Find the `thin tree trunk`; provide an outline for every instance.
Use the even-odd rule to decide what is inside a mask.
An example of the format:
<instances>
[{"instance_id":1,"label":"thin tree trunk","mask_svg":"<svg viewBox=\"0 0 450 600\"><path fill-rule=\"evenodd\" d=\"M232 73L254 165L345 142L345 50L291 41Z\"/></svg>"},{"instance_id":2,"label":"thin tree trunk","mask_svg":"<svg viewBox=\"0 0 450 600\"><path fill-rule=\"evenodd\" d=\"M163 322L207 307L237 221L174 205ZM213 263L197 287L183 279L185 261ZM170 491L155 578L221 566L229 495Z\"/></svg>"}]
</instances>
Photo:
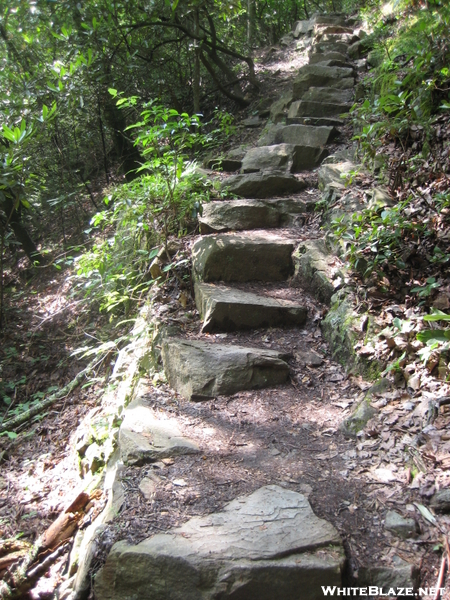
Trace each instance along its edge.
<instances>
[{"instance_id":1,"label":"thin tree trunk","mask_svg":"<svg viewBox=\"0 0 450 600\"><path fill-rule=\"evenodd\" d=\"M16 208L12 199L5 194L3 204L8 220L7 224L12 229L17 240L22 246L25 253L33 265L36 263L40 265L44 264L44 259L37 249L36 245L30 236L26 228L22 225L19 211Z\"/></svg>"},{"instance_id":2,"label":"thin tree trunk","mask_svg":"<svg viewBox=\"0 0 450 600\"><path fill-rule=\"evenodd\" d=\"M255 7L254 0L248 0L247 9L247 45L250 51L253 43L254 32L255 16Z\"/></svg>"},{"instance_id":3,"label":"thin tree trunk","mask_svg":"<svg viewBox=\"0 0 450 600\"><path fill-rule=\"evenodd\" d=\"M196 38L194 41L194 54L193 77L193 102L194 114L200 114L200 58L199 54L200 54L199 42ZM199 14L197 9L194 14L194 32L197 37L199 34Z\"/></svg>"}]
</instances>

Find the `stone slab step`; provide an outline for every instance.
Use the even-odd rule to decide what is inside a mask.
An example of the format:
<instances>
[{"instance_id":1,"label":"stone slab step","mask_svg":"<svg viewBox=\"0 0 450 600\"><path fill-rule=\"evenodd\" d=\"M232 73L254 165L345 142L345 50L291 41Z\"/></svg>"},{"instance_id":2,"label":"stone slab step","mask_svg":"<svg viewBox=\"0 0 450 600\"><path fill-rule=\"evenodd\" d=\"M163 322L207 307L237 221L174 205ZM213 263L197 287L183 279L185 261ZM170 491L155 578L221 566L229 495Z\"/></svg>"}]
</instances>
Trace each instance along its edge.
<instances>
[{"instance_id":1,"label":"stone slab step","mask_svg":"<svg viewBox=\"0 0 450 600\"><path fill-rule=\"evenodd\" d=\"M325 62L323 61L335 60L344 62L348 60L345 54L337 52L330 52L328 53L323 53L311 54L309 60L309 64L315 64Z\"/></svg>"},{"instance_id":2,"label":"stone slab step","mask_svg":"<svg viewBox=\"0 0 450 600\"><path fill-rule=\"evenodd\" d=\"M345 122L343 119L336 117L319 117L321 118L313 117L289 117L285 119L287 124L293 124L312 125L320 127L323 126L330 126L339 127L343 126Z\"/></svg>"},{"instance_id":3,"label":"stone slab step","mask_svg":"<svg viewBox=\"0 0 450 600\"><path fill-rule=\"evenodd\" d=\"M340 586L344 557L343 547L337 531L331 524L315 515L306 497L296 492L274 485L259 488L249 496L238 497L218 512L202 517L194 517L180 527L153 536L134 546L122 541L115 543L104 566L95 578L95 597L99 600L171 600L177 599L196 600L318 600L323 598L322 586Z\"/></svg>"},{"instance_id":4,"label":"stone slab step","mask_svg":"<svg viewBox=\"0 0 450 600\"><path fill-rule=\"evenodd\" d=\"M280 212L274 206L257 199L240 199L238 200L216 201L203 205L203 215L199 219L201 234L217 233L232 230L242 230L272 228L279 227L281 218Z\"/></svg>"},{"instance_id":5,"label":"stone slab step","mask_svg":"<svg viewBox=\"0 0 450 600\"><path fill-rule=\"evenodd\" d=\"M300 192L307 187L305 181L292 175L281 172L271 172L242 174L229 177L222 182L222 189L242 197L249 198L267 198Z\"/></svg>"},{"instance_id":6,"label":"stone slab step","mask_svg":"<svg viewBox=\"0 0 450 600\"><path fill-rule=\"evenodd\" d=\"M344 103L321 102L307 101L303 99L292 104L289 110L288 118L307 117L319 118L339 115L348 112L352 106L352 103L342 104Z\"/></svg>"},{"instance_id":7,"label":"stone slab step","mask_svg":"<svg viewBox=\"0 0 450 600\"><path fill-rule=\"evenodd\" d=\"M174 338L167 338L162 345L162 357L165 373L170 386L188 400L205 400L221 395L231 395L242 390L255 389L278 385L286 382L289 376L289 367L285 360L289 357L284 353L272 350L209 343L201 340L186 340Z\"/></svg>"},{"instance_id":8,"label":"stone slab step","mask_svg":"<svg viewBox=\"0 0 450 600\"><path fill-rule=\"evenodd\" d=\"M353 69L349 68L334 67L328 66L323 66L319 64L309 64L300 68L293 85L293 92L294 100L301 99L303 95L312 87L331 87L339 89L351 89L354 85Z\"/></svg>"},{"instance_id":9,"label":"stone slab step","mask_svg":"<svg viewBox=\"0 0 450 600\"><path fill-rule=\"evenodd\" d=\"M233 234L221 234L201 237L193 244L192 251L194 276L198 280L205 282L222 281L226 282L235 281L239 282L254 281L279 281L286 280L293 272L292 254L295 246L294 241L273 235L249 232L245 235Z\"/></svg>"},{"instance_id":10,"label":"stone slab step","mask_svg":"<svg viewBox=\"0 0 450 600\"><path fill-rule=\"evenodd\" d=\"M224 286L212 284L196 283L195 288L195 297L198 310L203 320L202 332L223 331L231 331L263 327L300 326L305 323L307 315L307 308L293 301L278 299L247 292Z\"/></svg>"},{"instance_id":11,"label":"stone slab step","mask_svg":"<svg viewBox=\"0 0 450 600\"><path fill-rule=\"evenodd\" d=\"M338 130L332 126L317 127L308 125L283 125L279 124L274 126L263 136L259 139L258 146L270 146L274 144L288 144L300 146L315 147L322 147L333 141L339 134Z\"/></svg>"},{"instance_id":12,"label":"stone slab step","mask_svg":"<svg viewBox=\"0 0 450 600\"><path fill-rule=\"evenodd\" d=\"M119 443L121 459L125 464L138 465L180 455L194 454L200 451L196 443L183 436L175 419L169 418L164 414L155 412L146 402L145 397L137 396L127 407L124 412L124 419L119 430Z\"/></svg>"},{"instance_id":13,"label":"stone slab step","mask_svg":"<svg viewBox=\"0 0 450 600\"><path fill-rule=\"evenodd\" d=\"M263 171L281 171L279 170L290 171L294 149L291 144L281 143L282 144L256 147L248 150L242 162L242 173L253 173Z\"/></svg>"}]
</instances>

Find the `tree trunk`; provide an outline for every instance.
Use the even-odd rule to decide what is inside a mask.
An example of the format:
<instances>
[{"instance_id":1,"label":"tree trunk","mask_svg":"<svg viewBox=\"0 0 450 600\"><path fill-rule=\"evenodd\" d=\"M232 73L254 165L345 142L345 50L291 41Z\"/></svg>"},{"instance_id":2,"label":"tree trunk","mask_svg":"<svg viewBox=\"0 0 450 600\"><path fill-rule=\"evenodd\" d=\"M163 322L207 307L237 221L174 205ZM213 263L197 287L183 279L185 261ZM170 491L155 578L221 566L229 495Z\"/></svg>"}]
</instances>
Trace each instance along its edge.
<instances>
[{"instance_id":1,"label":"tree trunk","mask_svg":"<svg viewBox=\"0 0 450 600\"><path fill-rule=\"evenodd\" d=\"M248 0L247 9L247 45L250 51L251 50L253 41L254 34L255 14L255 3L254 5L255 0Z\"/></svg>"},{"instance_id":2,"label":"tree trunk","mask_svg":"<svg viewBox=\"0 0 450 600\"><path fill-rule=\"evenodd\" d=\"M199 41L194 39L194 54L193 77L193 102L194 114L200 114L200 55ZM199 14L197 9L194 14L194 33L197 37L199 34Z\"/></svg>"},{"instance_id":3,"label":"tree trunk","mask_svg":"<svg viewBox=\"0 0 450 600\"><path fill-rule=\"evenodd\" d=\"M11 197L5 194L2 203L7 219L7 223L14 233L16 239L22 246L25 253L33 265L37 263L37 264L41 265L45 263L44 259L37 249L36 245L30 236L26 228L22 225L20 212L15 208L14 203Z\"/></svg>"}]
</instances>

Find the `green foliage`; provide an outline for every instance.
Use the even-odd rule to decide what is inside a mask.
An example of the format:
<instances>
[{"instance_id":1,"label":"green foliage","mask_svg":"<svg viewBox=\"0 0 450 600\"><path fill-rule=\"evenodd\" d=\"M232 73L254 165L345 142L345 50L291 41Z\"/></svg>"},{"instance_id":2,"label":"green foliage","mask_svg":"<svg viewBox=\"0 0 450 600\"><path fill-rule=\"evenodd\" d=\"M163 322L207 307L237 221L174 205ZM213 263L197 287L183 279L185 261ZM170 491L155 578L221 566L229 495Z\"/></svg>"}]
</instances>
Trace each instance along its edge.
<instances>
[{"instance_id":1,"label":"green foliage","mask_svg":"<svg viewBox=\"0 0 450 600\"><path fill-rule=\"evenodd\" d=\"M136 144L140 145L145 161L138 170L143 175L128 184L119 186L105 199L106 209L96 214L91 221L92 227L103 231L105 235L87 252L80 256L76 263L77 275L77 289L99 302L100 309L113 314L128 314L131 307L154 282L149 274L149 265L163 247L168 255L169 236L179 237L195 226L195 218L202 210L203 203L209 200L212 187L210 181L197 172L195 163L188 160L195 148L203 145L208 139L198 131L200 123L198 115L192 117L150 102L141 113L141 120L129 128L136 131ZM137 98L119 100L120 107L136 106ZM170 264L165 271L170 270L174 265Z\"/></svg>"},{"instance_id":2,"label":"green foliage","mask_svg":"<svg viewBox=\"0 0 450 600\"><path fill-rule=\"evenodd\" d=\"M349 262L351 267L359 271L365 278L374 272L380 276L384 276L384 270L388 264L402 269L406 266L402 255L411 237L416 235L418 231L426 232L424 225L411 220L405 211L411 201L407 200L391 208L385 208L381 211L377 208L368 208L359 213L352 214L350 218L344 216L332 221L331 226L332 234L338 243L341 239L344 246L344 256Z\"/></svg>"}]
</instances>

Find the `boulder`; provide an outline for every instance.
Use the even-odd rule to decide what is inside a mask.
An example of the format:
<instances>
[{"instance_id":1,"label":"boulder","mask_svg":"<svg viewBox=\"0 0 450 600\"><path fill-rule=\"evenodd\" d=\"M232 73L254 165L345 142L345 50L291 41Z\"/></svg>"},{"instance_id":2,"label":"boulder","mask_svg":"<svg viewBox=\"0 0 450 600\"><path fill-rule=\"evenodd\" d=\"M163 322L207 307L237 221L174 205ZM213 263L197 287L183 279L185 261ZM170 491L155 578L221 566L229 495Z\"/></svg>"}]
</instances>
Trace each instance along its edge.
<instances>
[{"instance_id":1,"label":"boulder","mask_svg":"<svg viewBox=\"0 0 450 600\"><path fill-rule=\"evenodd\" d=\"M278 385L286 382L289 376L289 367L285 360L288 356L278 351L230 345L214 344L198 340L188 340L173 338L168 338L163 341L162 348L162 357L165 373L170 386L188 400L205 400L220 395L231 395L242 390L254 389Z\"/></svg>"},{"instance_id":2,"label":"boulder","mask_svg":"<svg viewBox=\"0 0 450 600\"><path fill-rule=\"evenodd\" d=\"M306 35L313 29L313 25L311 24L309 20L301 20L303 21L298 21L294 24L293 33L294 38L297 39L302 35Z\"/></svg>"},{"instance_id":3,"label":"boulder","mask_svg":"<svg viewBox=\"0 0 450 600\"><path fill-rule=\"evenodd\" d=\"M289 125L277 128L274 136L275 144L280 144L284 143L291 144L298 146L322 147L329 143L337 137L339 132L333 127L316 127L305 125Z\"/></svg>"},{"instance_id":4,"label":"boulder","mask_svg":"<svg viewBox=\"0 0 450 600\"><path fill-rule=\"evenodd\" d=\"M214 158L207 161L206 166L209 169L230 172L238 171L242 165L242 160L225 157L217 157L219 158Z\"/></svg>"},{"instance_id":5,"label":"boulder","mask_svg":"<svg viewBox=\"0 0 450 600\"><path fill-rule=\"evenodd\" d=\"M299 282L305 289L310 290L319 301L328 304L337 287L340 275L337 271L335 266L336 262L335 257L329 253L324 240L318 239L304 241L299 245L294 254L295 274L295 280Z\"/></svg>"},{"instance_id":6,"label":"boulder","mask_svg":"<svg viewBox=\"0 0 450 600\"><path fill-rule=\"evenodd\" d=\"M194 275L198 279L205 282L221 281L277 281L286 280L293 272L293 264L291 255L294 249L294 242L274 235L265 234L264 236L249 232L244 235L232 234L223 234L201 237L193 245L192 250Z\"/></svg>"},{"instance_id":7,"label":"boulder","mask_svg":"<svg viewBox=\"0 0 450 600\"><path fill-rule=\"evenodd\" d=\"M203 215L198 218L202 234L217 233L232 230L239 230L271 228L278 227L280 222L280 214L275 207L257 200L229 200L227 201L216 201L203 205Z\"/></svg>"},{"instance_id":8,"label":"boulder","mask_svg":"<svg viewBox=\"0 0 450 600\"><path fill-rule=\"evenodd\" d=\"M326 126L337 127L343 126L345 122L344 119L336 117L293 117L286 119L287 124L300 124L304 125L322 127Z\"/></svg>"},{"instance_id":9,"label":"boulder","mask_svg":"<svg viewBox=\"0 0 450 600\"><path fill-rule=\"evenodd\" d=\"M345 185L345 177L352 172L357 170L357 166L353 163L349 161L344 161L339 163L329 164L322 164L318 172L319 182L319 190L325 191L331 185L336 184L344 189Z\"/></svg>"},{"instance_id":10,"label":"boulder","mask_svg":"<svg viewBox=\"0 0 450 600\"><path fill-rule=\"evenodd\" d=\"M331 524L315 515L306 497L301 494L273 485L260 488L247 497L238 497L223 508L221 512L193 518L180 527L156 535L134 546L122 541L114 544L104 566L95 578L94 590L97 600L239 600L272 600L276 598L289 600L322 600L322 586L340 586L344 557L342 545L337 531Z\"/></svg>"},{"instance_id":11,"label":"boulder","mask_svg":"<svg viewBox=\"0 0 450 600\"><path fill-rule=\"evenodd\" d=\"M327 53L320 53L311 55L309 60L309 64L315 64L325 62L323 61L335 60L343 62L346 62L347 58L344 54L337 52L331 52Z\"/></svg>"},{"instance_id":12,"label":"boulder","mask_svg":"<svg viewBox=\"0 0 450 600\"><path fill-rule=\"evenodd\" d=\"M273 123L278 123L284 119L286 110L289 105L293 100L293 96L292 91L288 91L283 94L280 98L271 105L270 110L270 116Z\"/></svg>"},{"instance_id":13,"label":"boulder","mask_svg":"<svg viewBox=\"0 0 450 600\"><path fill-rule=\"evenodd\" d=\"M292 104L289 114L289 118L308 117L321 118L348 113L353 103L346 104L327 102L307 101L303 99L295 103L295 113Z\"/></svg>"},{"instance_id":14,"label":"boulder","mask_svg":"<svg viewBox=\"0 0 450 600\"><path fill-rule=\"evenodd\" d=\"M147 403L144 397L138 397L127 406L124 412L124 418L119 430L119 444L121 460L126 464L133 465L138 465L180 455L193 454L200 451L196 443L183 436L175 419L153 410Z\"/></svg>"},{"instance_id":15,"label":"boulder","mask_svg":"<svg viewBox=\"0 0 450 600\"><path fill-rule=\"evenodd\" d=\"M417 524L413 518L405 518L396 511L391 510L386 513L385 520L385 528L392 532L400 537L407 539L407 538L416 537L417 533Z\"/></svg>"},{"instance_id":16,"label":"boulder","mask_svg":"<svg viewBox=\"0 0 450 600\"><path fill-rule=\"evenodd\" d=\"M292 163L293 146L289 144L284 143L275 145L262 146L250 149L246 154L242 163L242 173L252 173L262 171L274 171L284 170L289 171Z\"/></svg>"},{"instance_id":17,"label":"boulder","mask_svg":"<svg viewBox=\"0 0 450 600\"><path fill-rule=\"evenodd\" d=\"M313 146L294 146L293 160L291 170L294 173L311 170L316 168L321 165L322 161L327 157L329 153L327 149Z\"/></svg>"},{"instance_id":18,"label":"boulder","mask_svg":"<svg viewBox=\"0 0 450 600\"><path fill-rule=\"evenodd\" d=\"M232 176L224 180L222 184L222 189L227 189L229 193L248 198L268 198L274 196L281 196L286 194L299 192L307 187L305 181L294 176L285 173L265 172L261 173L243 174Z\"/></svg>"},{"instance_id":19,"label":"boulder","mask_svg":"<svg viewBox=\"0 0 450 600\"><path fill-rule=\"evenodd\" d=\"M450 513L450 489L446 488L448 489L443 489L436 492L433 496L431 500L431 506L436 512L441 513Z\"/></svg>"},{"instance_id":20,"label":"boulder","mask_svg":"<svg viewBox=\"0 0 450 600\"><path fill-rule=\"evenodd\" d=\"M262 327L299 326L304 325L307 314L307 309L295 302L255 294L215 284L195 283L195 297L198 310L204 322L202 332L209 332L217 330L224 331L230 331Z\"/></svg>"},{"instance_id":21,"label":"boulder","mask_svg":"<svg viewBox=\"0 0 450 600\"><path fill-rule=\"evenodd\" d=\"M317 64L306 65L299 70L299 74L294 81L293 88L293 100L301 99L303 95L312 87L333 87L339 89L351 89L354 85L353 69L347 68L324 66Z\"/></svg>"},{"instance_id":22,"label":"boulder","mask_svg":"<svg viewBox=\"0 0 450 600\"><path fill-rule=\"evenodd\" d=\"M310 51L310 57L314 54L322 54L332 52L338 52L342 54L347 55L349 45L347 42L336 40L331 41L321 41L313 45Z\"/></svg>"}]
</instances>

